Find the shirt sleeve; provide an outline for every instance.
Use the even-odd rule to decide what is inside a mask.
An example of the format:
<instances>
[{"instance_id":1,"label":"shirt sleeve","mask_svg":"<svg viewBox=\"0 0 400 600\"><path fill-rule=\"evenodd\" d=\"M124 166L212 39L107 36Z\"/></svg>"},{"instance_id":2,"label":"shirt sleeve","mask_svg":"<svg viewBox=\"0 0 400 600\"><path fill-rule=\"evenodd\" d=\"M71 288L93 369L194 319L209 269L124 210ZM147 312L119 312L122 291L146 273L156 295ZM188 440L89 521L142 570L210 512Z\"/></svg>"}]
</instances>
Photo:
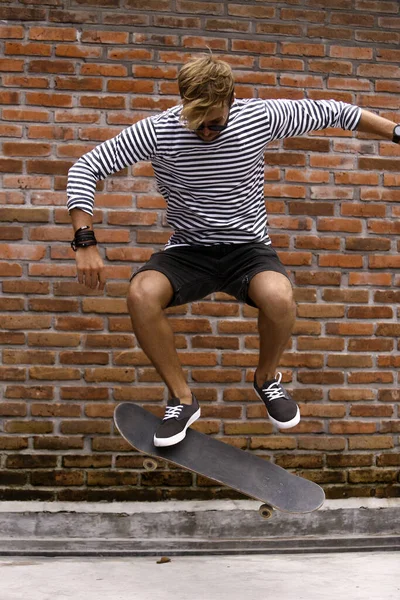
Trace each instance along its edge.
<instances>
[{"instance_id":1,"label":"shirt sleeve","mask_svg":"<svg viewBox=\"0 0 400 600\"><path fill-rule=\"evenodd\" d=\"M105 179L109 175L117 172L128 166L142 160L150 160L156 152L157 142L156 132L152 118L148 117L129 127L113 138L101 144L83 156L69 169L67 187L67 207L69 211L76 208L93 215L94 199L97 181Z\"/></svg>"},{"instance_id":2,"label":"shirt sleeve","mask_svg":"<svg viewBox=\"0 0 400 600\"><path fill-rule=\"evenodd\" d=\"M308 132L324 129L330 127L335 127L347 130L355 130L361 117L361 108L341 101L329 100L305 100L265 100L265 108L269 124L269 141L302 135Z\"/></svg>"}]
</instances>

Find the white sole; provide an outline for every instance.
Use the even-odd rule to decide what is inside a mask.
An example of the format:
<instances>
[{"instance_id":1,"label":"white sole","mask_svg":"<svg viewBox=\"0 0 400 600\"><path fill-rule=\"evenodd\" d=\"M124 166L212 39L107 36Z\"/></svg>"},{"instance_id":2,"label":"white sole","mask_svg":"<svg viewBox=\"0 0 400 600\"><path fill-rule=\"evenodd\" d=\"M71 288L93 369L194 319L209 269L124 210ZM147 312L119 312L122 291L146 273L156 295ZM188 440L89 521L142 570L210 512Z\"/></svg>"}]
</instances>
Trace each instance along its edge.
<instances>
[{"instance_id":1,"label":"white sole","mask_svg":"<svg viewBox=\"0 0 400 600\"><path fill-rule=\"evenodd\" d=\"M267 408L268 417L272 424L276 427L280 429L287 429L292 428L299 424L300 420L300 411L298 407L297 406L297 411L295 417L289 421L285 422L280 422L275 419L269 414L268 410ZM255 388L254 389L256 393L260 399L265 404L263 400Z\"/></svg>"},{"instance_id":2,"label":"white sole","mask_svg":"<svg viewBox=\"0 0 400 600\"><path fill-rule=\"evenodd\" d=\"M277 421L272 417L268 414L269 419L277 428L282 429L288 429L294 427L299 424L300 420L300 412L299 408L297 408L297 412L294 418L287 422L281 422Z\"/></svg>"},{"instance_id":3,"label":"white sole","mask_svg":"<svg viewBox=\"0 0 400 600\"><path fill-rule=\"evenodd\" d=\"M186 436L186 432L190 425L194 423L200 416L201 412L200 407L192 416L187 423L184 429L180 432L174 436L167 438L157 438L155 433L153 440L154 446L159 447L166 447L174 445L182 441Z\"/></svg>"}]
</instances>

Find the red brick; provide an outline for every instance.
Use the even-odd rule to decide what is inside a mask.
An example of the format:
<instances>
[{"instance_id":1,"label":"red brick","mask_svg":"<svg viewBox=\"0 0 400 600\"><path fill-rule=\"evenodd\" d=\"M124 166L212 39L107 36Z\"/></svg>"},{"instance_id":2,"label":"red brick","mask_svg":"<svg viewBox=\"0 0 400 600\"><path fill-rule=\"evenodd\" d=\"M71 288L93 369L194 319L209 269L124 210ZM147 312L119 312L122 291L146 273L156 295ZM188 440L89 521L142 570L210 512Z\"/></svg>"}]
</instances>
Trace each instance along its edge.
<instances>
[{"instance_id":1,"label":"red brick","mask_svg":"<svg viewBox=\"0 0 400 600\"><path fill-rule=\"evenodd\" d=\"M363 48L359 46L341 46L331 45L329 51L329 56L336 58L350 59L361 60L371 60L373 56L373 50L370 48Z\"/></svg>"},{"instance_id":2,"label":"red brick","mask_svg":"<svg viewBox=\"0 0 400 600\"><path fill-rule=\"evenodd\" d=\"M0 72L21 72L25 69L23 67L24 61L20 59L13 59L8 58L4 59L0 59Z\"/></svg>"},{"instance_id":3,"label":"red brick","mask_svg":"<svg viewBox=\"0 0 400 600\"><path fill-rule=\"evenodd\" d=\"M6 21L20 20L23 21L42 21L46 19L46 12L44 8L6 7L0 9L0 19Z\"/></svg>"},{"instance_id":4,"label":"red brick","mask_svg":"<svg viewBox=\"0 0 400 600\"><path fill-rule=\"evenodd\" d=\"M124 368L101 368L85 369L85 380L88 382L101 382L106 381L133 382L136 378L134 369Z\"/></svg>"},{"instance_id":5,"label":"red brick","mask_svg":"<svg viewBox=\"0 0 400 600\"><path fill-rule=\"evenodd\" d=\"M28 445L28 438L23 438L15 436L4 436L4 434L0 440L0 450L18 450L27 449Z\"/></svg>"},{"instance_id":6,"label":"red brick","mask_svg":"<svg viewBox=\"0 0 400 600\"><path fill-rule=\"evenodd\" d=\"M392 405L357 405L351 407L350 414L353 417L367 417L380 418L384 417L389 418L393 416L394 408Z\"/></svg>"},{"instance_id":7,"label":"red brick","mask_svg":"<svg viewBox=\"0 0 400 600\"><path fill-rule=\"evenodd\" d=\"M12 25L0 25L0 38L5 39L23 39L24 35L24 29L22 26Z\"/></svg>"},{"instance_id":8,"label":"red brick","mask_svg":"<svg viewBox=\"0 0 400 600\"><path fill-rule=\"evenodd\" d=\"M330 24L358 27L373 27L375 23L375 19L374 15L370 15L357 13L344 13L340 12L331 14L330 19Z\"/></svg>"},{"instance_id":9,"label":"red brick","mask_svg":"<svg viewBox=\"0 0 400 600\"><path fill-rule=\"evenodd\" d=\"M81 66L80 74L84 76L91 76L114 77L127 77L127 69L124 65L110 64L87 63Z\"/></svg>"},{"instance_id":10,"label":"red brick","mask_svg":"<svg viewBox=\"0 0 400 600\"><path fill-rule=\"evenodd\" d=\"M72 418L81 416L81 408L78 404L74 405L70 404L56 404L32 403L31 408L31 416L36 417L68 417Z\"/></svg>"},{"instance_id":11,"label":"red brick","mask_svg":"<svg viewBox=\"0 0 400 600\"><path fill-rule=\"evenodd\" d=\"M50 144L43 143L15 142L3 142L3 151L5 155L12 156L48 156L51 152L51 148Z\"/></svg>"},{"instance_id":12,"label":"red brick","mask_svg":"<svg viewBox=\"0 0 400 600\"><path fill-rule=\"evenodd\" d=\"M353 67L351 62L345 61L321 60L309 60L309 67L311 71L321 72L326 73L333 74L350 75L353 71Z\"/></svg>"},{"instance_id":13,"label":"red brick","mask_svg":"<svg viewBox=\"0 0 400 600\"><path fill-rule=\"evenodd\" d=\"M128 44L129 34L125 32L107 31L89 30L91 31L83 31L80 42L84 43L88 43L111 44L115 45L120 44Z\"/></svg>"},{"instance_id":14,"label":"red brick","mask_svg":"<svg viewBox=\"0 0 400 600\"><path fill-rule=\"evenodd\" d=\"M238 70L236 73L236 81L242 83L248 83L264 85L276 85L276 75L269 73L264 73L252 71Z\"/></svg>"},{"instance_id":15,"label":"red brick","mask_svg":"<svg viewBox=\"0 0 400 600\"><path fill-rule=\"evenodd\" d=\"M79 369L66 368L58 367L31 367L29 370L29 375L32 379L47 380L67 380L80 379L80 373Z\"/></svg>"},{"instance_id":16,"label":"red brick","mask_svg":"<svg viewBox=\"0 0 400 600\"><path fill-rule=\"evenodd\" d=\"M85 107L99 109L122 109L126 107L126 102L124 97L118 96L113 97L111 96L81 96L80 101L80 106Z\"/></svg>"},{"instance_id":17,"label":"red brick","mask_svg":"<svg viewBox=\"0 0 400 600\"><path fill-rule=\"evenodd\" d=\"M281 47L281 51L283 55L289 54L307 56L316 56L320 57L325 56L325 49L324 45L320 44L299 43L287 42L282 42Z\"/></svg>"},{"instance_id":18,"label":"red brick","mask_svg":"<svg viewBox=\"0 0 400 600\"><path fill-rule=\"evenodd\" d=\"M100 58L102 53L101 51L101 47L83 47L75 45L65 44L55 45L55 54L57 57L74 58L81 58L85 59L90 58Z\"/></svg>"},{"instance_id":19,"label":"red brick","mask_svg":"<svg viewBox=\"0 0 400 600\"><path fill-rule=\"evenodd\" d=\"M5 54L24 55L28 55L51 56L51 44L33 43L25 43L27 44L16 42L5 42Z\"/></svg>"},{"instance_id":20,"label":"red brick","mask_svg":"<svg viewBox=\"0 0 400 600\"><path fill-rule=\"evenodd\" d=\"M340 438L324 436L322 437L302 436L299 441L299 449L307 450L330 451L339 451L345 449L345 438Z\"/></svg>"},{"instance_id":21,"label":"red brick","mask_svg":"<svg viewBox=\"0 0 400 600\"><path fill-rule=\"evenodd\" d=\"M7 120L24 121L45 122L49 121L49 114L48 112L30 109L3 109L2 113L3 115L3 119Z\"/></svg>"},{"instance_id":22,"label":"red brick","mask_svg":"<svg viewBox=\"0 0 400 600\"><path fill-rule=\"evenodd\" d=\"M76 41L78 37L76 28L61 27L63 28L55 27L32 26L29 31L29 39L35 40L50 41Z\"/></svg>"},{"instance_id":23,"label":"red brick","mask_svg":"<svg viewBox=\"0 0 400 600\"><path fill-rule=\"evenodd\" d=\"M44 471L31 472L31 481L32 485L45 486L82 486L84 482L84 474L81 472L65 472L56 470L51 473Z\"/></svg>"},{"instance_id":24,"label":"red brick","mask_svg":"<svg viewBox=\"0 0 400 600\"><path fill-rule=\"evenodd\" d=\"M250 31L250 22L244 21L237 21L229 19L206 19L205 24L205 29L213 31L237 32L246 33ZM179 26L176 22L167 26L175 27ZM162 26L166 26L164 23Z\"/></svg>"},{"instance_id":25,"label":"red brick","mask_svg":"<svg viewBox=\"0 0 400 600\"><path fill-rule=\"evenodd\" d=\"M59 451L74 449L83 449L84 443L83 438L76 436L71 437L63 436L45 436L41 437L36 435L34 438L34 449L37 450L61 450Z\"/></svg>"},{"instance_id":26,"label":"red brick","mask_svg":"<svg viewBox=\"0 0 400 600\"><path fill-rule=\"evenodd\" d=\"M330 335L372 335L374 328L373 324L365 323L326 323L326 333Z\"/></svg>"},{"instance_id":27,"label":"red brick","mask_svg":"<svg viewBox=\"0 0 400 600\"><path fill-rule=\"evenodd\" d=\"M322 267L330 267L353 268L362 268L363 264L362 256L354 255L323 255L319 257L319 265Z\"/></svg>"},{"instance_id":28,"label":"red brick","mask_svg":"<svg viewBox=\"0 0 400 600\"><path fill-rule=\"evenodd\" d=\"M352 372L348 377L348 382L351 384L364 384L387 383L393 383L394 378L392 373L388 372L373 372L370 371L366 372Z\"/></svg>"},{"instance_id":29,"label":"red brick","mask_svg":"<svg viewBox=\"0 0 400 600\"><path fill-rule=\"evenodd\" d=\"M378 435L376 434L372 436L355 436L349 439L349 450L373 450L393 448L394 446L393 440L392 436L388 435Z\"/></svg>"},{"instance_id":30,"label":"red brick","mask_svg":"<svg viewBox=\"0 0 400 600\"><path fill-rule=\"evenodd\" d=\"M239 382L241 379L241 374L239 370L233 369L228 370L228 369L211 369L192 369L192 377L194 381L199 382L209 382L228 383Z\"/></svg>"},{"instance_id":31,"label":"red brick","mask_svg":"<svg viewBox=\"0 0 400 600\"><path fill-rule=\"evenodd\" d=\"M228 50L228 40L220 38L212 38L203 36L189 35L183 35L182 38L182 44L184 48L198 48L202 50L207 46L214 50ZM232 44L234 44L236 40L232 40ZM241 51L245 51L242 48Z\"/></svg>"},{"instance_id":32,"label":"red brick","mask_svg":"<svg viewBox=\"0 0 400 600\"><path fill-rule=\"evenodd\" d=\"M178 36L172 35L165 35L157 33L135 33L133 38L135 44L141 44L153 46L176 46L179 44L179 40ZM157 1L158 6L159 4L158 0L154 0Z\"/></svg>"},{"instance_id":33,"label":"red brick","mask_svg":"<svg viewBox=\"0 0 400 600\"><path fill-rule=\"evenodd\" d=\"M357 73L361 75L364 75L368 77L391 78L391 77L396 78L399 72L399 67L390 65L383 65L381 64L376 66L367 64L363 64L358 67Z\"/></svg>"},{"instance_id":34,"label":"red brick","mask_svg":"<svg viewBox=\"0 0 400 600\"><path fill-rule=\"evenodd\" d=\"M376 256L369 256L369 267L375 269L398 268L400 262L398 256L383 256L380 255Z\"/></svg>"},{"instance_id":35,"label":"red brick","mask_svg":"<svg viewBox=\"0 0 400 600\"><path fill-rule=\"evenodd\" d=\"M109 399L109 389L98 386L94 387L85 385L84 387L74 385L70 387L66 386L62 386L60 389L60 399L65 400L69 400L78 401L83 400L88 401L101 400L105 400Z\"/></svg>"},{"instance_id":36,"label":"red brick","mask_svg":"<svg viewBox=\"0 0 400 600\"><path fill-rule=\"evenodd\" d=\"M144 26L149 26L150 20L150 16L142 14L124 13L114 11L113 13L104 13L103 21L104 25L113 25L126 27L129 26L135 27Z\"/></svg>"},{"instance_id":37,"label":"red brick","mask_svg":"<svg viewBox=\"0 0 400 600\"><path fill-rule=\"evenodd\" d=\"M67 435L86 434L105 434L110 433L110 423L105 421L93 420L86 420L80 419L78 420L66 421L62 421L60 425L60 432Z\"/></svg>"},{"instance_id":38,"label":"red brick","mask_svg":"<svg viewBox=\"0 0 400 600\"><path fill-rule=\"evenodd\" d=\"M179 28L188 29L200 30L201 23L200 19L192 17L161 16L153 16L154 27L164 28L175 29ZM208 20L206 22L206 29L211 28L207 26Z\"/></svg>"},{"instance_id":39,"label":"red brick","mask_svg":"<svg viewBox=\"0 0 400 600\"><path fill-rule=\"evenodd\" d=\"M314 40L320 38L330 39L337 40L351 40L353 37L353 33L350 28L346 28L308 25L307 28L307 35L309 38Z\"/></svg>"},{"instance_id":40,"label":"red brick","mask_svg":"<svg viewBox=\"0 0 400 600\"><path fill-rule=\"evenodd\" d=\"M49 74L70 73L75 73L75 67L74 63L69 61L51 60L30 60L28 67L28 71L31 73L45 73Z\"/></svg>"},{"instance_id":41,"label":"red brick","mask_svg":"<svg viewBox=\"0 0 400 600\"><path fill-rule=\"evenodd\" d=\"M50 16L49 21L57 23L81 23L85 24L96 23L98 22L99 17L98 13L94 12L90 12L81 10L70 11L62 10L55 10L55 9L50 12Z\"/></svg>"},{"instance_id":42,"label":"red brick","mask_svg":"<svg viewBox=\"0 0 400 600\"><path fill-rule=\"evenodd\" d=\"M284 59L276 57L270 58L262 57L259 59L260 67L263 69L269 69L283 71L304 71L304 61L297 59L290 59L286 58Z\"/></svg>"},{"instance_id":43,"label":"red brick","mask_svg":"<svg viewBox=\"0 0 400 600\"><path fill-rule=\"evenodd\" d=\"M26 162L26 166L28 173L34 173L54 175L66 175L69 169L72 165L71 162L56 160L30 160Z\"/></svg>"}]
</instances>

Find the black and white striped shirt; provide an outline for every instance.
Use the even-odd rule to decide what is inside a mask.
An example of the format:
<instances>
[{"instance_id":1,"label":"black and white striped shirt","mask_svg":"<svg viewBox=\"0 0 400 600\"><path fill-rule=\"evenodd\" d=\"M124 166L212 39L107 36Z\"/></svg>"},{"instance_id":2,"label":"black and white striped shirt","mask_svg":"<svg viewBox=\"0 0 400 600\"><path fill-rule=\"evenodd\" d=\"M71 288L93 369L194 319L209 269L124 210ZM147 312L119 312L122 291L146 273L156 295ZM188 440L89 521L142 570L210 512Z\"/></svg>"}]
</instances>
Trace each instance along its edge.
<instances>
[{"instance_id":1,"label":"black and white striped shirt","mask_svg":"<svg viewBox=\"0 0 400 600\"><path fill-rule=\"evenodd\" d=\"M140 121L81 157L70 169L68 177L68 210L78 208L92 215L96 182L141 160L151 161L159 190L167 202L167 222L175 230L167 245L173 245L260 242L270 243L264 197L264 152L267 144L274 140L296 136L329 127L337 127L349 130L356 129L361 115L361 108L332 100L251 100L235 100L230 111L228 126L213 142L204 142L193 132L184 127L180 120L181 105Z\"/></svg>"}]
</instances>

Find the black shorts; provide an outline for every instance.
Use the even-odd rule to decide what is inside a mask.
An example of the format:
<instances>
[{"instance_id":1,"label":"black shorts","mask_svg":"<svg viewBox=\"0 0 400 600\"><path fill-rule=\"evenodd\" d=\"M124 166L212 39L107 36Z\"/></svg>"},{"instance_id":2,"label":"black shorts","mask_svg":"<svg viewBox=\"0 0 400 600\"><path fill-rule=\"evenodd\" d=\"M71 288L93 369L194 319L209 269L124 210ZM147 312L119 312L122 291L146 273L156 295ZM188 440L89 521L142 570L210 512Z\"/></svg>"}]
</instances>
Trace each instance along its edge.
<instances>
[{"instance_id":1,"label":"black shorts","mask_svg":"<svg viewBox=\"0 0 400 600\"><path fill-rule=\"evenodd\" d=\"M289 277L276 252L271 246L263 243L248 243L244 244L220 244L208 246L202 246L196 245L171 247L163 251L154 253L146 264L137 270L132 277L143 271L154 270L162 273L170 280L174 293L169 306L176 306L199 300L215 292L224 292L235 297L240 301L255 306L248 295L249 283L253 276L260 272L267 271L274 271Z\"/></svg>"}]
</instances>

